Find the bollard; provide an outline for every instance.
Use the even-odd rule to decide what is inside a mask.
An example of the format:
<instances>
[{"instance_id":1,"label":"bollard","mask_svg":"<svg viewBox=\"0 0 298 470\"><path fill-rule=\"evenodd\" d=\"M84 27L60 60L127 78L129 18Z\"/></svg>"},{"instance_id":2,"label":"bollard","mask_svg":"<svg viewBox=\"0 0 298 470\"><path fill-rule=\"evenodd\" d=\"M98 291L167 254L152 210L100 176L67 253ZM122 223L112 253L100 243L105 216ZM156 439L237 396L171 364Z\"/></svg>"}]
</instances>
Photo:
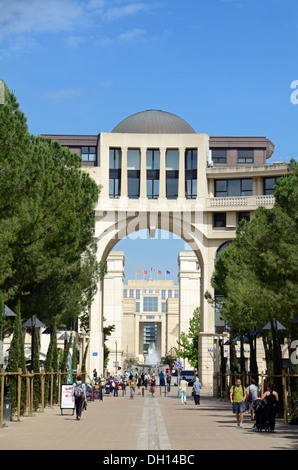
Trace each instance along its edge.
<instances>
[{"instance_id":1,"label":"bollard","mask_svg":"<svg viewBox=\"0 0 298 470\"><path fill-rule=\"evenodd\" d=\"M144 391L145 387L143 385L142 387L142 395L144 398Z\"/></svg>"}]
</instances>

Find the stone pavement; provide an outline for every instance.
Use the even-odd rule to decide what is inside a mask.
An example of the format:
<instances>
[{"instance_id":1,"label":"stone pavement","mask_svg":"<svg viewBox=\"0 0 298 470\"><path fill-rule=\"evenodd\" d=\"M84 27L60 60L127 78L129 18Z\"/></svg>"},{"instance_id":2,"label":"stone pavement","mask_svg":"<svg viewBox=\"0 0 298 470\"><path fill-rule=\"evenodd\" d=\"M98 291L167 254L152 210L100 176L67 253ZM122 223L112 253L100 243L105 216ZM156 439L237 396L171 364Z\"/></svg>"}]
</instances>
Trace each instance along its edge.
<instances>
[{"instance_id":1,"label":"stone pavement","mask_svg":"<svg viewBox=\"0 0 298 470\"><path fill-rule=\"evenodd\" d=\"M276 433L260 432L252 431L253 423L247 413L244 417L244 425L242 429L236 427L236 420L229 403L201 394L201 405L195 406L192 396L188 396L187 405L181 405L176 386L166 397L158 388L155 398L145 391L145 397L136 395L132 400L129 395L116 397L104 396L103 401L88 402L88 409L83 413L81 421L77 421L70 410L61 411L59 407L47 408L44 413L38 412L32 417L22 417L21 422L8 422L0 431L0 450L63 450L146 451L143 455L153 452L216 450L298 450L298 426L285 425L282 420L277 420Z\"/></svg>"}]
</instances>

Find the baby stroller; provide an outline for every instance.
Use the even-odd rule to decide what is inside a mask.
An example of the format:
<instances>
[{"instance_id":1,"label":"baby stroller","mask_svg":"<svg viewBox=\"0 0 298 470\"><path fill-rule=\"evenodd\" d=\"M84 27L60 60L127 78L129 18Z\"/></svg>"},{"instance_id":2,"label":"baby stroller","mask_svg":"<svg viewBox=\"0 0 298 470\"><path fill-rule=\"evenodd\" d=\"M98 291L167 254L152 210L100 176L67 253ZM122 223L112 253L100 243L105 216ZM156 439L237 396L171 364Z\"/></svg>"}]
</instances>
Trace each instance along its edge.
<instances>
[{"instance_id":1,"label":"baby stroller","mask_svg":"<svg viewBox=\"0 0 298 470\"><path fill-rule=\"evenodd\" d=\"M256 398L253 402L253 406L255 419L255 423L253 429L253 431L263 431L261 430L269 431L269 426L268 422L266 409L265 404L265 402L259 398Z\"/></svg>"}]
</instances>

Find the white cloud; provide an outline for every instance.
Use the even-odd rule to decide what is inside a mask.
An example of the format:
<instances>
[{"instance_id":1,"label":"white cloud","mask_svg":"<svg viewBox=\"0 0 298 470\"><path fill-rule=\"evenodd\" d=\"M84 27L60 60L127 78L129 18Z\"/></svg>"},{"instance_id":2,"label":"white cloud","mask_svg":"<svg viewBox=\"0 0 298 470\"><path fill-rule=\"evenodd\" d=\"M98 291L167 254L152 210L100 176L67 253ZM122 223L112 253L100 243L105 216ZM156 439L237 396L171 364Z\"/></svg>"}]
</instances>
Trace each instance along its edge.
<instances>
[{"instance_id":1,"label":"white cloud","mask_svg":"<svg viewBox=\"0 0 298 470\"><path fill-rule=\"evenodd\" d=\"M30 2L19 0L0 0L0 41L6 37L12 35L18 35L36 33L53 33L72 30L83 14L83 10L79 3L72 0L53 0L49 1L41 0L30 0Z\"/></svg>"},{"instance_id":2,"label":"white cloud","mask_svg":"<svg viewBox=\"0 0 298 470\"><path fill-rule=\"evenodd\" d=\"M80 96L81 94L81 90L73 88L68 88L70 89L65 89L57 91L50 91L46 93L46 97L53 99L57 99L58 100L67 98L75 96Z\"/></svg>"}]
</instances>

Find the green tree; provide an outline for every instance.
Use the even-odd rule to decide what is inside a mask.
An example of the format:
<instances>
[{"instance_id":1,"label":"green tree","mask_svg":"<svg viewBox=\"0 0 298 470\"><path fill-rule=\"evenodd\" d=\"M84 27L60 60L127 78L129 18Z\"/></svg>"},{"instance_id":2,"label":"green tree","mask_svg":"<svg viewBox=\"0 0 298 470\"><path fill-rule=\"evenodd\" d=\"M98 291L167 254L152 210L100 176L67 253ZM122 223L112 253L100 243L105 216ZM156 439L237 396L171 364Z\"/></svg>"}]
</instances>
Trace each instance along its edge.
<instances>
[{"instance_id":1,"label":"green tree","mask_svg":"<svg viewBox=\"0 0 298 470\"><path fill-rule=\"evenodd\" d=\"M26 366L26 362L24 350L24 344L22 332L22 324L20 302L18 302L15 310L16 316L14 320L14 329L9 351L7 370L9 372L17 372L20 368L25 375L27 371ZM18 384L17 375L13 375L9 377L8 387L8 391L7 396L12 398L11 411L12 415L16 411L17 403L17 390ZM25 410L26 402L26 379L24 378L22 379L21 408L21 414L23 414Z\"/></svg>"},{"instance_id":2,"label":"green tree","mask_svg":"<svg viewBox=\"0 0 298 470\"><path fill-rule=\"evenodd\" d=\"M24 319L39 311L39 318L50 325L55 317L60 324L67 324L77 318L90 304L97 287L101 265L96 261L96 245L94 241L95 214L93 209L99 197L99 188L86 172L82 171L80 157L55 142L30 135L27 128L26 119L12 93L5 88L5 104L0 106L0 250L2 254L0 258L0 288L6 292L8 299L14 302L21 298Z\"/></svg>"},{"instance_id":3,"label":"green tree","mask_svg":"<svg viewBox=\"0 0 298 470\"><path fill-rule=\"evenodd\" d=\"M200 331L200 309L198 306L194 311L192 317L189 322L189 328L188 333L182 332L178 341L177 341L179 348L175 348L176 356L182 358L186 358L191 366L197 369L198 367L198 334Z\"/></svg>"}]
</instances>

